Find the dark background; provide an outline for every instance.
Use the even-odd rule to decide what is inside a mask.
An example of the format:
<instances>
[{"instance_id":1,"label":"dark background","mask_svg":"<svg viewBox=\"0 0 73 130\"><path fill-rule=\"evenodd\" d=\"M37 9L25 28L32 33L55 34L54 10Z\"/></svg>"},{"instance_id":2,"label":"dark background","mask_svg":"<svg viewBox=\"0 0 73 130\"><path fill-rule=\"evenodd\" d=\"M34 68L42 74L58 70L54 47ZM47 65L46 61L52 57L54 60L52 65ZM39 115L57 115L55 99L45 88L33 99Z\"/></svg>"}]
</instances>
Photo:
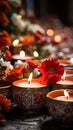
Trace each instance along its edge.
<instances>
[{"instance_id":1,"label":"dark background","mask_svg":"<svg viewBox=\"0 0 73 130\"><path fill-rule=\"evenodd\" d=\"M59 19L60 17L60 21L61 19L63 23L68 24L69 22L68 16L69 10L69 0L33 0L35 1L34 5L35 3L35 10L36 16L40 18L50 15L56 15Z\"/></svg>"}]
</instances>

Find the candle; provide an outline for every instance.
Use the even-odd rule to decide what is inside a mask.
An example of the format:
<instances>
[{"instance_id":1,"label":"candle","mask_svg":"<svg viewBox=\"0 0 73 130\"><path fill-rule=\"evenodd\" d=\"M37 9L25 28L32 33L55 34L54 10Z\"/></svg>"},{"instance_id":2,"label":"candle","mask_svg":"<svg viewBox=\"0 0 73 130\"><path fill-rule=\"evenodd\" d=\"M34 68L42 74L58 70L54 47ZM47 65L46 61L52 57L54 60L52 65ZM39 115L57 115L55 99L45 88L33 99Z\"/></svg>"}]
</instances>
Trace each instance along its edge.
<instances>
[{"instance_id":1,"label":"candle","mask_svg":"<svg viewBox=\"0 0 73 130\"><path fill-rule=\"evenodd\" d=\"M55 90L49 93L48 93L47 97L50 96L52 96L50 97L54 100L63 101L69 102L73 102L73 90L69 89L70 90L63 89L59 89L61 90Z\"/></svg>"},{"instance_id":2,"label":"candle","mask_svg":"<svg viewBox=\"0 0 73 130\"><path fill-rule=\"evenodd\" d=\"M36 57L36 59L39 55L40 54L36 51L33 52L34 57Z\"/></svg>"},{"instance_id":3,"label":"candle","mask_svg":"<svg viewBox=\"0 0 73 130\"><path fill-rule=\"evenodd\" d=\"M58 85L65 87L71 87L72 86L73 88L73 81L71 79L73 78L69 78L72 76L66 75L66 71L64 71L64 73L62 77L62 80L58 81L57 84Z\"/></svg>"},{"instance_id":4,"label":"candle","mask_svg":"<svg viewBox=\"0 0 73 130\"><path fill-rule=\"evenodd\" d=\"M47 93L47 105L49 113L54 119L55 120L60 123L64 123L65 126L65 122L67 126L67 123L73 122L73 90L71 89L60 89L58 90L54 90Z\"/></svg>"},{"instance_id":5,"label":"candle","mask_svg":"<svg viewBox=\"0 0 73 130\"><path fill-rule=\"evenodd\" d=\"M32 75L31 73L30 78L26 79L25 79L14 81L12 87L13 85L13 98L15 102L16 102L19 107L23 107L25 111L28 110L26 111L30 111L34 112L40 109L46 105L46 95L49 90L48 86L42 84L37 81L37 79L32 79L30 82L30 80L32 76Z\"/></svg>"},{"instance_id":6,"label":"candle","mask_svg":"<svg viewBox=\"0 0 73 130\"><path fill-rule=\"evenodd\" d=\"M30 88L29 89L35 88L33 89L45 87L46 86L42 84L38 82L37 83L37 79L32 79L32 74L31 72L28 79L26 79L18 80L13 82L13 85L16 86L20 87L21 88L26 88L24 89L28 88L26 89Z\"/></svg>"},{"instance_id":7,"label":"candle","mask_svg":"<svg viewBox=\"0 0 73 130\"><path fill-rule=\"evenodd\" d=\"M13 41L12 44L14 46L18 46L19 42L19 40L17 39Z\"/></svg>"},{"instance_id":8,"label":"candle","mask_svg":"<svg viewBox=\"0 0 73 130\"><path fill-rule=\"evenodd\" d=\"M23 46L20 42L19 44L19 39L15 39L12 43L11 47L10 47L12 54L19 54L19 53L22 49Z\"/></svg>"},{"instance_id":9,"label":"candle","mask_svg":"<svg viewBox=\"0 0 73 130\"><path fill-rule=\"evenodd\" d=\"M20 60L25 61L23 60L33 59L33 57L31 56L25 55L25 53L22 49L19 54L16 54L12 56L12 59L15 60Z\"/></svg>"},{"instance_id":10,"label":"candle","mask_svg":"<svg viewBox=\"0 0 73 130\"><path fill-rule=\"evenodd\" d=\"M64 91L64 95L62 96L58 96L53 99L55 99L61 101L70 101L68 102L72 101L73 103L73 94L69 94L65 89Z\"/></svg>"}]
</instances>

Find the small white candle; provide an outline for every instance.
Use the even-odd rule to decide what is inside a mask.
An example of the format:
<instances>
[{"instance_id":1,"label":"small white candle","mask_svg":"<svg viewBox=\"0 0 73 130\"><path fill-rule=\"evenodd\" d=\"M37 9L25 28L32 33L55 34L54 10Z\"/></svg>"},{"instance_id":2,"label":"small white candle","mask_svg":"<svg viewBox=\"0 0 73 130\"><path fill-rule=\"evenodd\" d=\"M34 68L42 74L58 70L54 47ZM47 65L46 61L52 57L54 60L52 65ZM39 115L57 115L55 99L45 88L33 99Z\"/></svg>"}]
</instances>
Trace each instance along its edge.
<instances>
[{"instance_id":1,"label":"small white candle","mask_svg":"<svg viewBox=\"0 0 73 130\"><path fill-rule=\"evenodd\" d=\"M68 95L70 94L65 90L64 91L64 95L62 96L58 96L53 99L55 99L61 101L73 101L73 93L72 95Z\"/></svg>"},{"instance_id":2,"label":"small white candle","mask_svg":"<svg viewBox=\"0 0 73 130\"><path fill-rule=\"evenodd\" d=\"M12 44L14 46L18 46L19 42L19 40L17 39L13 41Z\"/></svg>"},{"instance_id":3,"label":"small white candle","mask_svg":"<svg viewBox=\"0 0 73 130\"><path fill-rule=\"evenodd\" d=\"M62 85L73 85L73 81L67 80L62 80L58 82L57 83L57 84Z\"/></svg>"},{"instance_id":4,"label":"small white candle","mask_svg":"<svg viewBox=\"0 0 73 130\"><path fill-rule=\"evenodd\" d=\"M34 57L36 57L36 59L39 55L40 54L36 51L33 52Z\"/></svg>"},{"instance_id":5,"label":"small white candle","mask_svg":"<svg viewBox=\"0 0 73 130\"><path fill-rule=\"evenodd\" d=\"M71 64L73 64L73 58L71 58L70 61Z\"/></svg>"},{"instance_id":6,"label":"small white candle","mask_svg":"<svg viewBox=\"0 0 73 130\"><path fill-rule=\"evenodd\" d=\"M14 81L13 85L21 88L26 88L24 89L28 88L26 89L30 88L29 89L35 88L33 89L37 88L35 89L39 88L46 87L46 86L38 82L37 81L36 79L32 79L31 83L29 85L28 80L29 79L21 79L23 80Z\"/></svg>"},{"instance_id":7,"label":"small white candle","mask_svg":"<svg viewBox=\"0 0 73 130\"><path fill-rule=\"evenodd\" d=\"M25 55L25 53L22 49L20 52L20 54L16 54L12 56L12 59L17 60L23 60L21 61L26 60L34 58L33 57Z\"/></svg>"}]
</instances>

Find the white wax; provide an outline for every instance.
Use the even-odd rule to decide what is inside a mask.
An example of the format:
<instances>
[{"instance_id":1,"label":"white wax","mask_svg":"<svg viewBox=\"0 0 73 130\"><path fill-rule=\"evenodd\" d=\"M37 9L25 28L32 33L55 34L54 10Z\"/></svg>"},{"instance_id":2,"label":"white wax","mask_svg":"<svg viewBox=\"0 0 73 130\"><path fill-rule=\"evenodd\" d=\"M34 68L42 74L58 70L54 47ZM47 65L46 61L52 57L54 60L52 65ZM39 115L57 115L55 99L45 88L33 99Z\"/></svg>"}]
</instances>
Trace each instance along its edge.
<instances>
[{"instance_id":1,"label":"white wax","mask_svg":"<svg viewBox=\"0 0 73 130\"><path fill-rule=\"evenodd\" d=\"M12 59L19 60L25 60L32 59L32 57L30 56L26 56L22 57L18 54L15 55L14 56L13 54Z\"/></svg>"},{"instance_id":2,"label":"white wax","mask_svg":"<svg viewBox=\"0 0 73 130\"><path fill-rule=\"evenodd\" d=\"M16 85L16 86L26 88L40 88L46 86L42 84L37 82L31 82L29 85L28 82L21 82L17 84Z\"/></svg>"},{"instance_id":3,"label":"white wax","mask_svg":"<svg viewBox=\"0 0 73 130\"><path fill-rule=\"evenodd\" d=\"M57 96L59 97L55 97L54 99L62 101L73 101L73 96L69 96L68 98L64 96Z\"/></svg>"},{"instance_id":4,"label":"white wax","mask_svg":"<svg viewBox=\"0 0 73 130\"><path fill-rule=\"evenodd\" d=\"M73 85L73 81L65 80L59 80L61 81L57 82L57 84L64 85Z\"/></svg>"}]
</instances>

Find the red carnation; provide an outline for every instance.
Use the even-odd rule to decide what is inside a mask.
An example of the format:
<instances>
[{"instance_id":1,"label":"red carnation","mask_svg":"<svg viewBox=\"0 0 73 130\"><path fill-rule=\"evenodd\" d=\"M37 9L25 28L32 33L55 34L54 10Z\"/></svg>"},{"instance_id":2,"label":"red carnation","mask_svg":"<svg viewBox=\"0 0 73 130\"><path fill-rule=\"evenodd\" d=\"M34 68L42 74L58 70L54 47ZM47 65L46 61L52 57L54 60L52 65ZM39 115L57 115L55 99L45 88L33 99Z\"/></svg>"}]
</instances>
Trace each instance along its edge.
<instances>
[{"instance_id":1,"label":"red carnation","mask_svg":"<svg viewBox=\"0 0 73 130\"><path fill-rule=\"evenodd\" d=\"M61 78L61 76L62 76L64 72L64 68L62 64L61 66L59 62L56 58L51 58L53 59L48 59L41 63L41 65L39 67L40 73L41 71L41 77L40 75L39 81L43 83L43 84L54 83L58 82Z\"/></svg>"}]
</instances>

